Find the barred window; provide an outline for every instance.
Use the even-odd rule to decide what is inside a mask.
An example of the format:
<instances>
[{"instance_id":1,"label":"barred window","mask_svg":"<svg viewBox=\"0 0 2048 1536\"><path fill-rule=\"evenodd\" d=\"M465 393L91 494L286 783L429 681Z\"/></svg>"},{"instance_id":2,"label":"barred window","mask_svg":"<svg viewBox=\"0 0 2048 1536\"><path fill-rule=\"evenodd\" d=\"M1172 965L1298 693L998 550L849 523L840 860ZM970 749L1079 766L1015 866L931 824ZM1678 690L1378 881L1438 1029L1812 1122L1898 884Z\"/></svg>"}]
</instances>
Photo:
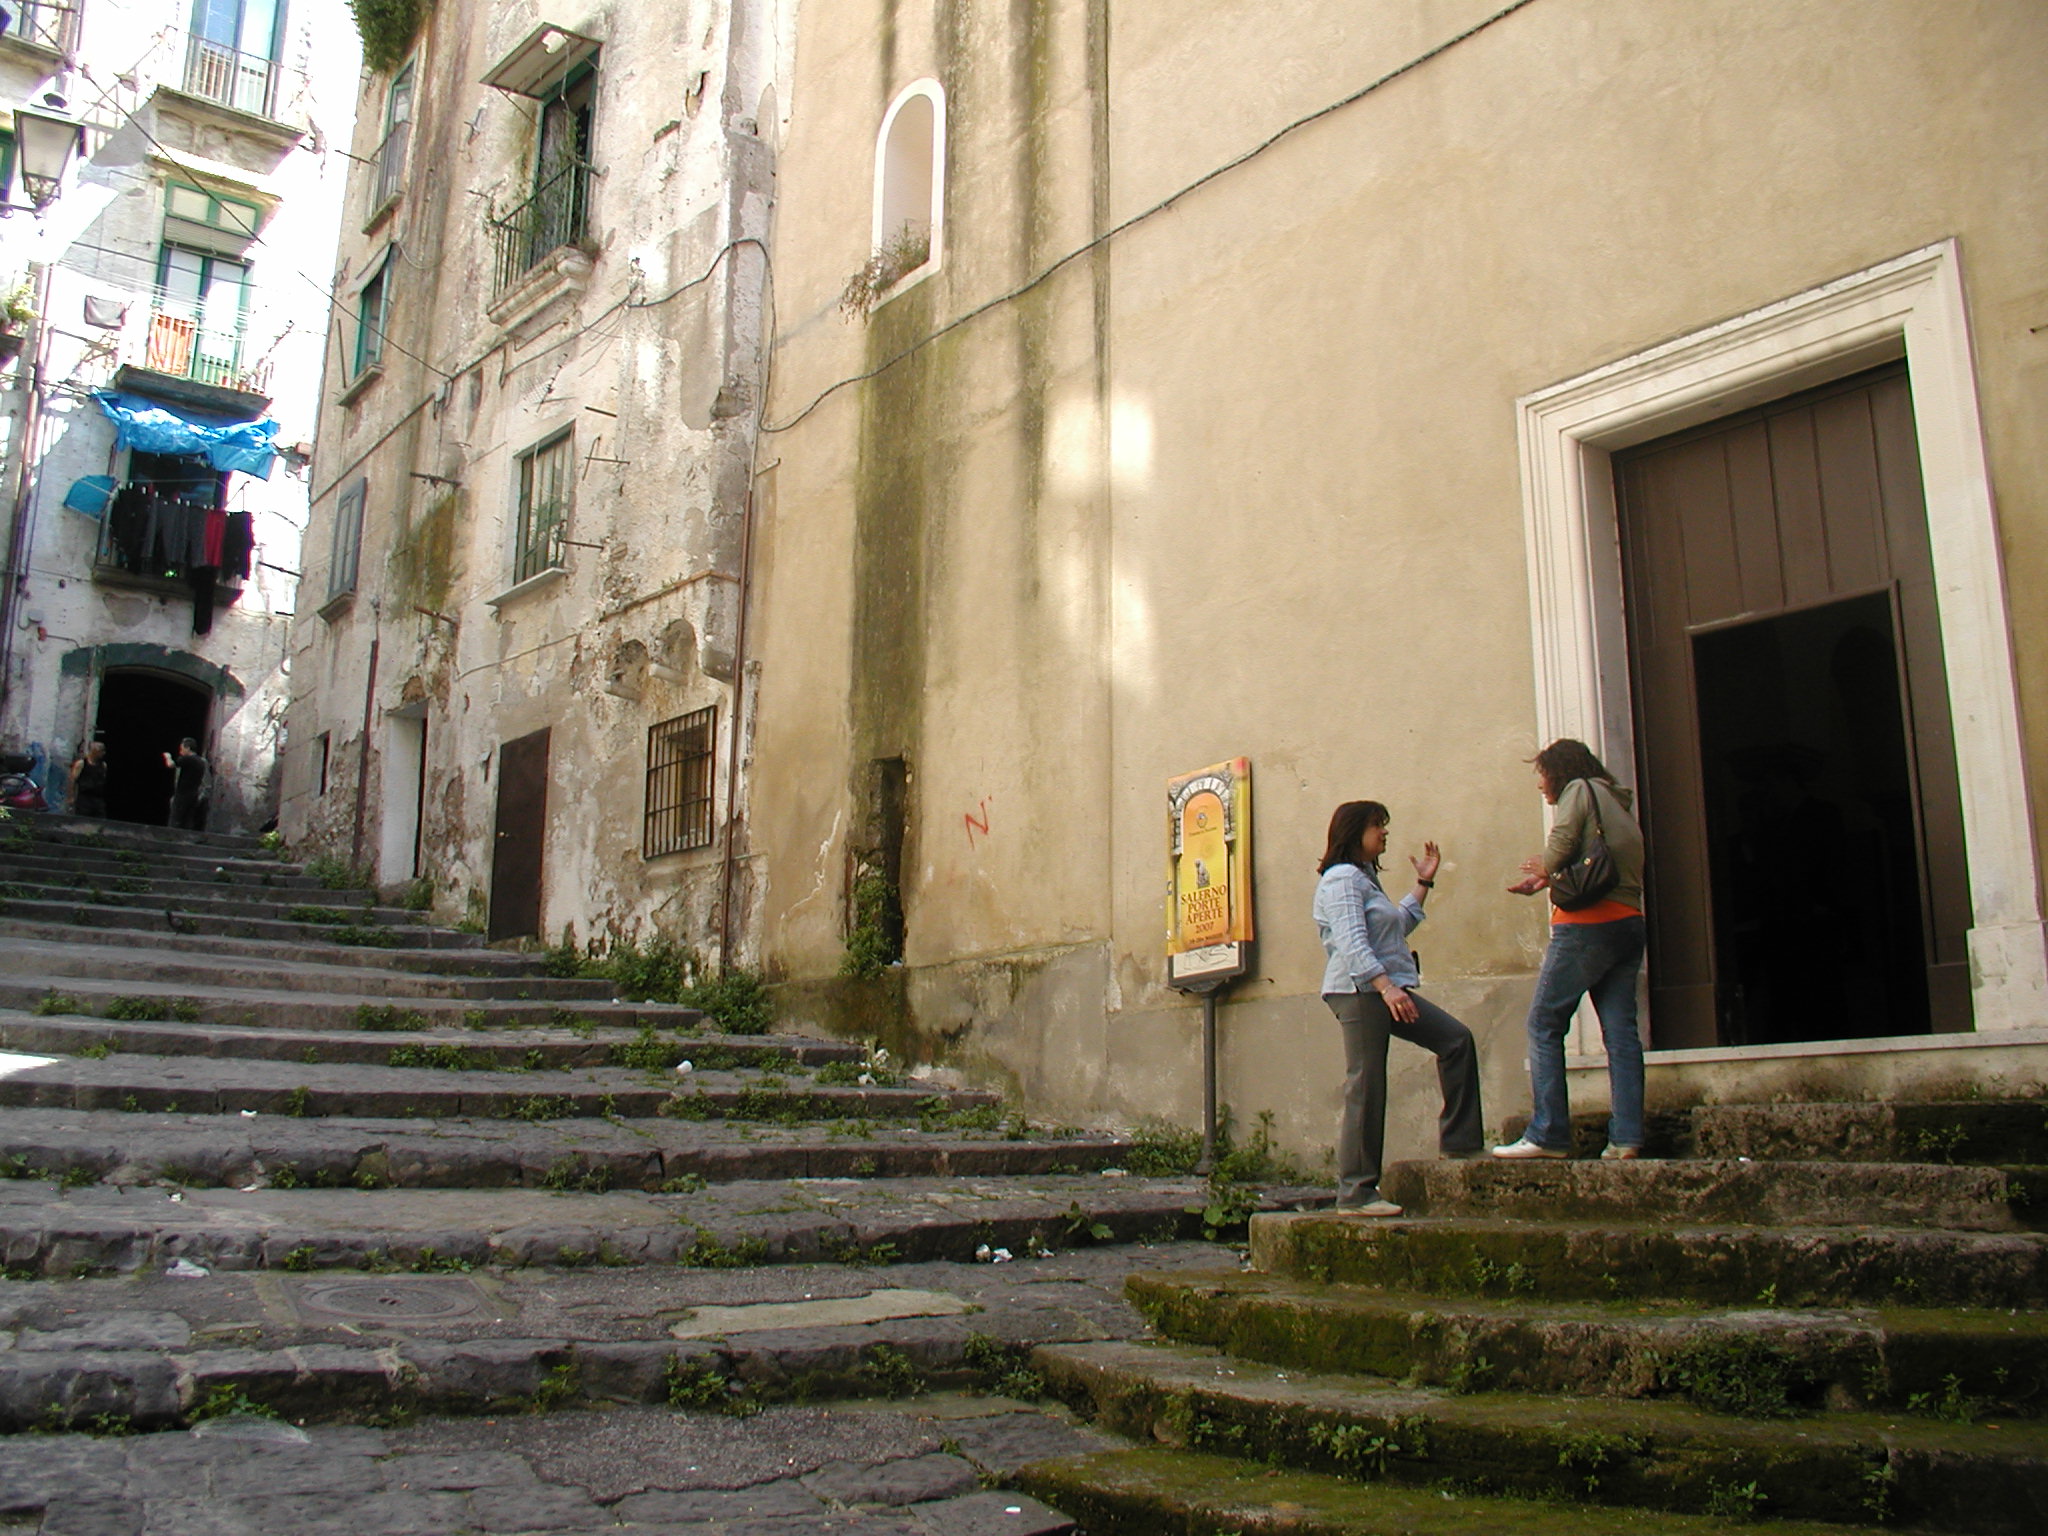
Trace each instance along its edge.
<instances>
[{"instance_id":1,"label":"barred window","mask_svg":"<svg viewBox=\"0 0 2048 1536\"><path fill-rule=\"evenodd\" d=\"M565 431L519 457L519 493L513 580L515 584L563 564L566 528L571 506L574 475L573 435Z\"/></svg>"},{"instance_id":2,"label":"barred window","mask_svg":"<svg viewBox=\"0 0 2048 1536\"><path fill-rule=\"evenodd\" d=\"M649 730L643 856L649 858L712 844L713 773L716 709L714 705L652 726Z\"/></svg>"}]
</instances>

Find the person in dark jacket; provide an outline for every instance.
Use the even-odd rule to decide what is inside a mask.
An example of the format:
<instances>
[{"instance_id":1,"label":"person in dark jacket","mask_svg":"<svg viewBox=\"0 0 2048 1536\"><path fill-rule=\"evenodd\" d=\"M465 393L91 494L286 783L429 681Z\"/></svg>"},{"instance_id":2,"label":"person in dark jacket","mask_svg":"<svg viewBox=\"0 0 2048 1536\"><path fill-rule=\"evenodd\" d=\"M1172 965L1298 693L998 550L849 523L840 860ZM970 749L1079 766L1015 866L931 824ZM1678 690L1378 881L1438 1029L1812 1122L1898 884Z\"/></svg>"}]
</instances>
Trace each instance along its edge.
<instances>
[{"instance_id":1,"label":"person in dark jacket","mask_svg":"<svg viewBox=\"0 0 2048 1536\"><path fill-rule=\"evenodd\" d=\"M164 764L173 770L175 778L170 805L170 826L201 831L204 819L203 802L209 763L198 753L196 739L187 736L180 742L176 757L164 753Z\"/></svg>"},{"instance_id":2,"label":"person in dark jacket","mask_svg":"<svg viewBox=\"0 0 2048 1536\"><path fill-rule=\"evenodd\" d=\"M68 778L69 802L72 813L77 815L104 818L106 814L105 799L108 775L105 743L95 740L88 743L80 757L71 765Z\"/></svg>"}]
</instances>

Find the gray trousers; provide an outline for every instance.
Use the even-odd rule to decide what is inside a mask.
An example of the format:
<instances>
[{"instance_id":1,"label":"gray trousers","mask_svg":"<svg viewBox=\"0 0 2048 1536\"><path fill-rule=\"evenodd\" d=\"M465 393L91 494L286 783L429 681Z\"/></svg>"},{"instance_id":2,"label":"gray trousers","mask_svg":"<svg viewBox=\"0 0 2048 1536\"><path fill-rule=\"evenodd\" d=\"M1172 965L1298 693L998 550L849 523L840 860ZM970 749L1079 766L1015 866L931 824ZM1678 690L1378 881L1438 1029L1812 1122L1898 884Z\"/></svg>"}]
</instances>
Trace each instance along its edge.
<instances>
[{"instance_id":1,"label":"gray trousers","mask_svg":"<svg viewBox=\"0 0 2048 1536\"><path fill-rule=\"evenodd\" d=\"M1419 1012L1414 1023L1396 1022L1377 991L1323 996L1342 1028L1346 1059L1345 1093L1337 1147L1338 1207L1365 1205L1379 1198L1387 1082L1387 1057L1389 1036L1398 1036L1436 1055L1443 1102L1439 1123L1439 1146L1446 1155L1477 1153L1484 1141L1476 1044L1468 1027L1417 993L1410 994Z\"/></svg>"}]
</instances>

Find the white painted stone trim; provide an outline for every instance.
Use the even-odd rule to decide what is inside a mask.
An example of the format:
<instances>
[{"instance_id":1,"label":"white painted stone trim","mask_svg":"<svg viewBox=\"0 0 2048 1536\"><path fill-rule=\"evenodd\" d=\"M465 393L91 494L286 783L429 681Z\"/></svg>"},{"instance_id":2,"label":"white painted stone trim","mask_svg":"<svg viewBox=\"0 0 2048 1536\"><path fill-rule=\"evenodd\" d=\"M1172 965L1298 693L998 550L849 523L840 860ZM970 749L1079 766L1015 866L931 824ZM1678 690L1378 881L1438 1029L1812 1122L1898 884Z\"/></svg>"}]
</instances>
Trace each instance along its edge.
<instances>
[{"instance_id":1,"label":"white painted stone trim","mask_svg":"<svg viewBox=\"0 0 2048 1536\"><path fill-rule=\"evenodd\" d=\"M1524 396L1517 403L1532 617L1538 739L1579 736L1607 761L1633 761L1632 727L1611 453L1905 355L1911 381L1958 765L1974 925L1969 934L1976 1030L2013 1030L2040 1024L2048 998L2048 932L2043 926L2003 575L1956 242L1948 239ZM1583 1055L1589 1042L1582 1026L1573 1045Z\"/></svg>"}]
</instances>

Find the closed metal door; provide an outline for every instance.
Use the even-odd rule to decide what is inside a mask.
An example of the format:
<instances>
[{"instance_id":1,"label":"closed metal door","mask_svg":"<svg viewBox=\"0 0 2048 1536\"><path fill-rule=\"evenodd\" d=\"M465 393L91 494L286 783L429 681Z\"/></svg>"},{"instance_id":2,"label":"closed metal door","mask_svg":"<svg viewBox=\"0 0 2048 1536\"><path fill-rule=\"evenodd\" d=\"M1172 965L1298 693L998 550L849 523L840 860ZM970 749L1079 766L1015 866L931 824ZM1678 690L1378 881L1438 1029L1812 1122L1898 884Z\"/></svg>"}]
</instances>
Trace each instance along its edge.
<instances>
[{"instance_id":1,"label":"closed metal door","mask_svg":"<svg viewBox=\"0 0 2048 1536\"><path fill-rule=\"evenodd\" d=\"M541 931L544 847L550 729L544 729L500 745L498 783L488 936L492 940L540 935Z\"/></svg>"},{"instance_id":2,"label":"closed metal door","mask_svg":"<svg viewBox=\"0 0 2048 1536\"><path fill-rule=\"evenodd\" d=\"M1908 377L1899 364L1616 455L1640 783L1647 840L1652 1045L1664 1048L1879 1036L1970 1028L1966 941L1970 912L1952 737Z\"/></svg>"}]
</instances>

